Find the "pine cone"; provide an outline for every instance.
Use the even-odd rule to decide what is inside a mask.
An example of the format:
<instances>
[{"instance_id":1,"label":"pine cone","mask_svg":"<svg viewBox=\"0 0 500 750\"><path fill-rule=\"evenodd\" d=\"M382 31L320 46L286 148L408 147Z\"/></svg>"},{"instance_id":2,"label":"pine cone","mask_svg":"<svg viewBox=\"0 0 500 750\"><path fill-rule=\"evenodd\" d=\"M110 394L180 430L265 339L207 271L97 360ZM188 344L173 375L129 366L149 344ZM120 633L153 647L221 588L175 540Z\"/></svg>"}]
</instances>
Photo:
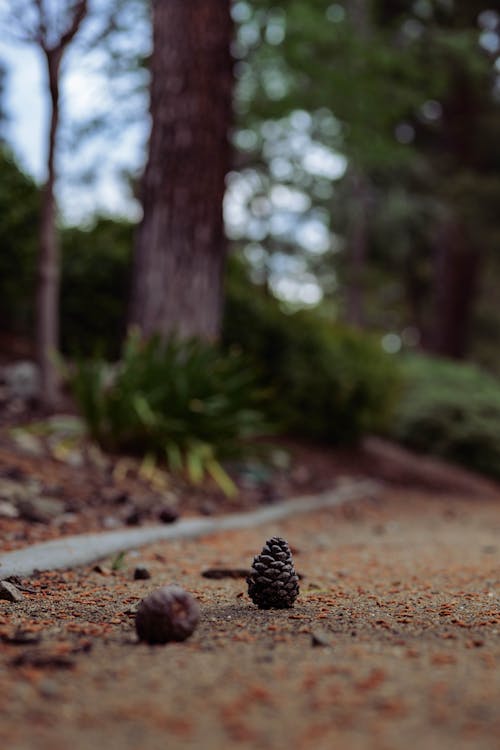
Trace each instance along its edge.
<instances>
[{"instance_id":1,"label":"pine cone","mask_svg":"<svg viewBox=\"0 0 500 750\"><path fill-rule=\"evenodd\" d=\"M179 586L172 584L155 590L142 600L137 610L135 620L136 630L140 640L153 644L162 644L172 641L182 641L186 639L192 634L198 623L199 617L199 607L194 597Z\"/></svg>"},{"instance_id":2,"label":"pine cone","mask_svg":"<svg viewBox=\"0 0 500 750\"><path fill-rule=\"evenodd\" d=\"M292 556L287 542L283 538L273 537L266 542L261 553L254 558L252 565L252 573L247 579L248 593L253 602L261 609L279 608L279 609L292 607L299 593L299 580L293 566Z\"/></svg>"}]
</instances>

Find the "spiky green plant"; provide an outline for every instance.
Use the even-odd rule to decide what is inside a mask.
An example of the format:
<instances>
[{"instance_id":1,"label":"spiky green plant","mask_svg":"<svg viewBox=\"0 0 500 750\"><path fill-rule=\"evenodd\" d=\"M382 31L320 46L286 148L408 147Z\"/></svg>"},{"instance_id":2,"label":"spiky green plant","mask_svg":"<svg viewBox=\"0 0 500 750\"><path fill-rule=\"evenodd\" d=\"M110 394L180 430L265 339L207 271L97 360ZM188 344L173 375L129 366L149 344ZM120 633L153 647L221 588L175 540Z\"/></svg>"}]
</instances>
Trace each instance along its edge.
<instances>
[{"instance_id":1,"label":"spiky green plant","mask_svg":"<svg viewBox=\"0 0 500 750\"><path fill-rule=\"evenodd\" d=\"M208 473L227 494L233 494L236 488L220 463L221 459L245 454L250 450L248 440L269 431L259 405L262 395L257 391L253 374L237 353L221 354L216 347L195 340L183 341L172 339L165 343L154 337L145 342L135 333L128 336L121 361L113 367L101 360L79 362L70 378L70 383L91 435L104 449L165 458L172 471L185 471L192 482L197 483Z\"/></svg>"}]
</instances>

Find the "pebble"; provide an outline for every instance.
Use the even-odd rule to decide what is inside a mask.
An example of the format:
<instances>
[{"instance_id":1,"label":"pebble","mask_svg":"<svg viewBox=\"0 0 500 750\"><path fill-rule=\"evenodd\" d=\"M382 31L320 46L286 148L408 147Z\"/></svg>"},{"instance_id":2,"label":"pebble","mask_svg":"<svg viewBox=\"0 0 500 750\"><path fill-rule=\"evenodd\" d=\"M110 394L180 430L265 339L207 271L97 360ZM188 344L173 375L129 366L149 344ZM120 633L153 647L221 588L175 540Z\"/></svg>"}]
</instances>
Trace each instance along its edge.
<instances>
[{"instance_id":1,"label":"pebble","mask_svg":"<svg viewBox=\"0 0 500 750\"><path fill-rule=\"evenodd\" d=\"M130 498L128 492L116 487L112 486L113 487L104 487L100 493L101 497L104 502L118 505L122 505L128 502Z\"/></svg>"},{"instance_id":2,"label":"pebble","mask_svg":"<svg viewBox=\"0 0 500 750\"><path fill-rule=\"evenodd\" d=\"M60 692L58 684L54 681L46 678L46 679L41 680L38 686L38 689L41 696L50 700L59 697Z\"/></svg>"},{"instance_id":3,"label":"pebble","mask_svg":"<svg viewBox=\"0 0 500 750\"><path fill-rule=\"evenodd\" d=\"M143 513L138 508L134 508L125 516L125 523L130 526L135 526L140 525L143 517Z\"/></svg>"},{"instance_id":4,"label":"pebble","mask_svg":"<svg viewBox=\"0 0 500 750\"><path fill-rule=\"evenodd\" d=\"M1 368L1 376L6 385L8 390L9 398L16 398L26 399L37 398L40 391L40 380L39 369L35 362L28 360L22 360L5 366Z\"/></svg>"},{"instance_id":5,"label":"pebble","mask_svg":"<svg viewBox=\"0 0 500 750\"><path fill-rule=\"evenodd\" d=\"M16 444L24 453L34 456L42 456L44 453L44 447L42 441L37 437L27 432L20 431L20 432L15 433L13 437Z\"/></svg>"},{"instance_id":6,"label":"pebble","mask_svg":"<svg viewBox=\"0 0 500 750\"><path fill-rule=\"evenodd\" d=\"M328 633L322 630L317 629L311 632L311 645L314 647L327 647L331 646L331 639Z\"/></svg>"},{"instance_id":7,"label":"pebble","mask_svg":"<svg viewBox=\"0 0 500 750\"><path fill-rule=\"evenodd\" d=\"M16 518L20 515L16 507L12 503L4 501L0 501L0 517L9 518Z\"/></svg>"},{"instance_id":8,"label":"pebble","mask_svg":"<svg viewBox=\"0 0 500 750\"><path fill-rule=\"evenodd\" d=\"M160 510L158 516L162 522L167 524L175 522L179 517L179 511L171 506L163 506Z\"/></svg>"},{"instance_id":9,"label":"pebble","mask_svg":"<svg viewBox=\"0 0 500 750\"><path fill-rule=\"evenodd\" d=\"M151 574L149 570L145 567L136 567L134 571L134 580L147 580L151 578Z\"/></svg>"},{"instance_id":10,"label":"pebble","mask_svg":"<svg viewBox=\"0 0 500 750\"><path fill-rule=\"evenodd\" d=\"M117 518L112 516L106 516L102 521L102 527L106 529L111 530L118 528L122 525L121 521Z\"/></svg>"},{"instance_id":11,"label":"pebble","mask_svg":"<svg viewBox=\"0 0 500 750\"><path fill-rule=\"evenodd\" d=\"M23 595L16 586L12 584L7 581L0 581L0 599L6 600L12 602L19 602L23 600Z\"/></svg>"},{"instance_id":12,"label":"pebble","mask_svg":"<svg viewBox=\"0 0 500 750\"><path fill-rule=\"evenodd\" d=\"M22 518L28 521L42 523L46 524L65 513L66 507L65 502L56 498L46 497L37 497L39 498L24 499L18 502L18 508Z\"/></svg>"},{"instance_id":13,"label":"pebble","mask_svg":"<svg viewBox=\"0 0 500 750\"><path fill-rule=\"evenodd\" d=\"M0 478L0 499L3 501L9 501L14 503L19 499L31 496L30 495L30 488L27 482L23 482L12 478Z\"/></svg>"}]
</instances>

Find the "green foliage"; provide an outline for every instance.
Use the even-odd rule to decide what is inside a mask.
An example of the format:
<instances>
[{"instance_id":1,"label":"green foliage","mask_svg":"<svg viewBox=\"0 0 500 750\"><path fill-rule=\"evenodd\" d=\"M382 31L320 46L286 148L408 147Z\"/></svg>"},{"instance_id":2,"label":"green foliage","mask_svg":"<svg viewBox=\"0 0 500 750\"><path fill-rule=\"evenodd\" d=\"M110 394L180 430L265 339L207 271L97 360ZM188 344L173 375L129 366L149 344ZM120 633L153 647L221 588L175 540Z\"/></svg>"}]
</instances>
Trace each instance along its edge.
<instances>
[{"instance_id":1,"label":"green foliage","mask_svg":"<svg viewBox=\"0 0 500 750\"><path fill-rule=\"evenodd\" d=\"M245 454L249 447L246 441L266 432L266 424L259 406L260 395L256 390L254 377L237 353L221 354L214 347L193 340L182 342L171 340L163 345L156 337L146 342L133 333L127 338L121 361L113 367L100 360L81 362L70 379L73 391L92 436L106 449L165 458L172 470L185 470L192 482L198 483L207 473L230 495L234 488L218 459Z\"/></svg>"},{"instance_id":2,"label":"green foliage","mask_svg":"<svg viewBox=\"0 0 500 750\"><path fill-rule=\"evenodd\" d=\"M253 12L239 30L239 45L245 50L245 39L257 36L260 42L247 50L250 63L241 75L237 93L243 112L246 103L252 117L276 118L298 109L313 113L320 109L329 109L342 127L342 146L359 165L370 167L406 159L408 147L401 146L394 137L394 127L423 101L430 84L423 76L418 46L402 38L398 44L394 44L395 30L391 24L377 22L375 8L372 3L332 3L328 0L316 0L312 3L294 1L279 9L268 0L254 0L251 4ZM338 134L333 141L323 134L324 145L338 147Z\"/></svg>"},{"instance_id":3,"label":"green foliage","mask_svg":"<svg viewBox=\"0 0 500 750\"><path fill-rule=\"evenodd\" d=\"M4 329L17 332L23 332L32 324L35 286L35 277L40 196L36 184L21 171L10 154L0 147L0 319Z\"/></svg>"},{"instance_id":4,"label":"green foliage","mask_svg":"<svg viewBox=\"0 0 500 750\"><path fill-rule=\"evenodd\" d=\"M373 339L356 331L332 325L312 312L305 311L288 314L283 312L276 300L264 294L262 290L236 277L229 286L227 298L224 335L226 344L240 346L244 353L254 361L263 384L275 393L270 405L271 416L281 424L282 428L299 435L337 443L353 442L366 432L383 429L391 413L391 407L398 393L399 377L398 368L394 359L385 354Z\"/></svg>"},{"instance_id":5,"label":"green foliage","mask_svg":"<svg viewBox=\"0 0 500 750\"><path fill-rule=\"evenodd\" d=\"M126 552L120 551L114 558L111 564L111 570L116 571L120 570L124 567L125 563Z\"/></svg>"},{"instance_id":6,"label":"green foliage","mask_svg":"<svg viewBox=\"0 0 500 750\"><path fill-rule=\"evenodd\" d=\"M348 288L357 285L367 326L395 331L417 330L421 341L429 340L428 331L436 329L435 314L436 286L441 270L436 268L437 240L447 216L456 216L491 268L490 256L498 255L498 222L495 208L499 201L499 103L492 86L498 64L498 24L488 4L477 0L446 2L408 2L404 0L365 2L292 0L278 4L269 0L243 0L233 5L237 29L236 53L244 62L237 66L236 104L240 131L235 140L253 192L244 205L250 217L246 238L250 245L258 233L258 251L264 250L268 275L272 275L282 252L299 257L307 271L315 275L329 301L342 315L342 300ZM490 366L495 354L496 296L481 302L480 319L469 321L474 355ZM344 177L325 182L320 169L303 157L313 147L345 155L349 163ZM332 238L330 249L321 255L302 251L300 227L307 215L324 224ZM299 192L304 199L296 213L287 205L292 229L285 233L276 216L282 208L273 204L276 184ZM354 275L351 264L353 236L364 250L363 268ZM235 227L238 238L245 237L241 223ZM484 272L477 289L489 283ZM300 145L297 155L292 147L295 138ZM360 192L357 177L361 177L365 188Z\"/></svg>"},{"instance_id":7,"label":"green foliage","mask_svg":"<svg viewBox=\"0 0 500 750\"><path fill-rule=\"evenodd\" d=\"M404 369L406 385L392 425L392 435L398 440L418 450L442 456L484 473L500 478L500 381L475 367L446 360L437 360L420 356L413 356L405 361Z\"/></svg>"},{"instance_id":8,"label":"green foliage","mask_svg":"<svg viewBox=\"0 0 500 750\"><path fill-rule=\"evenodd\" d=\"M63 353L89 355L98 351L110 358L118 356L125 325L134 225L129 222L100 217L87 229L74 227L61 230L62 257L61 262L61 335ZM0 319L5 330L28 336L33 328L40 198L40 190L34 182L20 170L8 152L0 148Z\"/></svg>"},{"instance_id":9,"label":"green foliage","mask_svg":"<svg viewBox=\"0 0 500 750\"><path fill-rule=\"evenodd\" d=\"M134 224L107 218L99 218L90 229L70 228L62 232L61 330L62 347L65 352L82 356L92 355L98 350L104 357L118 358L125 329L125 318L128 293Z\"/></svg>"}]
</instances>

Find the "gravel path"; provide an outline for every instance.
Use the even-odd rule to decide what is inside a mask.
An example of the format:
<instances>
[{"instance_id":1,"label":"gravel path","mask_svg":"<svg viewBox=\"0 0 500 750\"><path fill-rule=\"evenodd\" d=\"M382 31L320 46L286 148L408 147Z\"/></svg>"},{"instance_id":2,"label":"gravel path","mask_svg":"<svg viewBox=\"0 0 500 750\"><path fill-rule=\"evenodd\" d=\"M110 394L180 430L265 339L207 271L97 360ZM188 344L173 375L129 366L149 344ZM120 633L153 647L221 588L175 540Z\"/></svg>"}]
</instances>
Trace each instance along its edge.
<instances>
[{"instance_id":1,"label":"gravel path","mask_svg":"<svg viewBox=\"0 0 500 750\"><path fill-rule=\"evenodd\" d=\"M336 506L369 495L377 494L381 486L372 480L359 481L348 481L336 489L312 496L300 497L243 513L235 513L209 518L196 517L182 520L166 527L158 524L135 529L67 536L33 545L0 556L0 580L12 576L27 576L39 571L69 568L90 563L110 555L162 540L193 539L208 535L218 531L249 528L274 523L291 516Z\"/></svg>"},{"instance_id":2,"label":"gravel path","mask_svg":"<svg viewBox=\"0 0 500 750\"><path fill-rule=\"evenodd\" d=\"M265 527L228 531L198 540L169 540L127 553L121 568L113 572L111 559L99 567L42 573L24 580L24 600L18 603L0 602L0 747L10 750L171 749L219 750L238 748L317 750L414 750L498 750L500 746L500 565L500 501L491 498L466 501L456 496L391 491L347 505L274 522ZM212 580L200 575L206 568L246 568L269 535L284 535L291 544L298 572L302 575L300 599L291 611L258 611L248 599L243 578ZM200 602L202 619L191 640L158 648L136 643L133 625L134 610L139 600L156 586L176 581L192 592ZM151 580L132 580L137 565L149 568Z\"/></svg>"}]
</instances>

